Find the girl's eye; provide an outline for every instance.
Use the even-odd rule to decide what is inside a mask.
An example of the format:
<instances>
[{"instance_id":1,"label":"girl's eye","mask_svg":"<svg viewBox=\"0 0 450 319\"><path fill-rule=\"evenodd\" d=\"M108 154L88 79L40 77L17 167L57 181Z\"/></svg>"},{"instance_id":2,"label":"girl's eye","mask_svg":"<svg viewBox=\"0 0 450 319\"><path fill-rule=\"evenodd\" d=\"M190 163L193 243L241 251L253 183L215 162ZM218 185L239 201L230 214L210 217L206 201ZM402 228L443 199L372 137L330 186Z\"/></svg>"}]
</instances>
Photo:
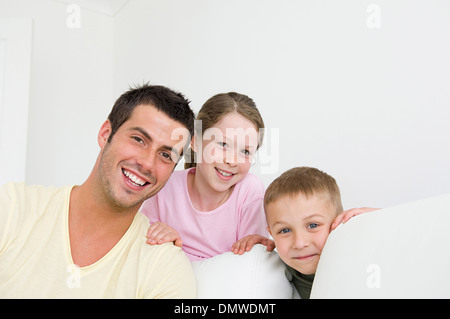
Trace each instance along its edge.
<instances>
[{"instance_id":1,"label":"girl's eye","mask_svg":"<svg viewBox=\"0 0 450 319\"><path fill-rule=\"evenodd\" d=\"M310 229L314 229L318 227L319 225L315 223L312 223L308 225L307 228Z\"/></svg>"},{"instance_id":2,"label":"girl's eye","mask_svg":"<svg viewBox=\"0 0 450 319\"><path fill-rule=\"evenodd\" d=\"M225 142L218 142L218 146L219 145L224 148L227 148L228 146L229 145Z\"/></svg>"},{"instance_id":3,"label":"girl's eye","mask_svg":"<svg viewBox=\"0 0 450 319\"><path fill-rule=\"evenodd\" d=\"M246 150L242 150L242 153L246 156L250 156L251 155L250 151L245 149Z\"/></svg>"},{"instance_id":4,"label":"girl's eye","mask_svg":"<svg viewBox=\"0 0 450 319\"><path fill-rule=\"evenodd\" d=\"M284 228L280 230L279 233L280 234L285 234L290 232L290 229L288 228Z\"/></svg>"}]
</instances>

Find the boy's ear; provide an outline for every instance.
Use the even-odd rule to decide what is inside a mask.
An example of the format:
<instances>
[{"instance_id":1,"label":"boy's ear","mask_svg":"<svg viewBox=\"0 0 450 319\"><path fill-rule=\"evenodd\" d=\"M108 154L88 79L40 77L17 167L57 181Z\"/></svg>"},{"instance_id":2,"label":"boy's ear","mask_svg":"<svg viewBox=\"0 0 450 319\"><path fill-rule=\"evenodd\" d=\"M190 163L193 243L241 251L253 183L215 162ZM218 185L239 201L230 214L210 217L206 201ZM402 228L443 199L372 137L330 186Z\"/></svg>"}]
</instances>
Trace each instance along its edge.
<instances>
[{"instance_id":1,"label":"boy's ear","mask_svg":"<svg viewBox=\"0 0 450 319\"><path fill-rule=\"evenodd\" d=\"M111 124L109 120L106 120L101 127L99 132L98 135L98 143L101 149L103 149L107 143L110 135L112 131Z\"/></svg>"}]
</instances>

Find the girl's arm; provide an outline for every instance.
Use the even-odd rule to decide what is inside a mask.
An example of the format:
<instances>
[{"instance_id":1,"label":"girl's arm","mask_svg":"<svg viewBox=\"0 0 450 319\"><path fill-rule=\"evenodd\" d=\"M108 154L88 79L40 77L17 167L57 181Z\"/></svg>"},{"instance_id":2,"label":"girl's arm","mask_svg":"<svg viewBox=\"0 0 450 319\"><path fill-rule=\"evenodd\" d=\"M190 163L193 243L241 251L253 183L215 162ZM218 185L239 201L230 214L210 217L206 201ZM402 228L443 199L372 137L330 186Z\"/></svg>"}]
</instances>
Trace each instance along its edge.
<instances>
[{"instance_id":1,"label":"girl's arm","mask_svg":"<svg viewBox=\"0 0 450 319\"><path fill-rule=\"evenodd\" d=\"M268 251L270 252L274 250L275 249L275 245L274 241L261 235L257 234L252 234L254 235L249 235L235 242L232 246L231 250L234 254L238 254L241 255L251 250L252 247L256 244L261 244L266 246Z\"/></svg>"},{"instance_id":2,"label":"girl's arm","mask_svg":"<svg viewBox=\"0 0 450 319\"><path fill-rule=\"evenodd\" d=\"M363 207L361 208L354 208L343 212L336 217L331 226L331 230L334 230L338 225L342 223L344 224L351 218L360 214L370 212L381 209L379 208L375 208Z\"/></svg>"}]
</instances>

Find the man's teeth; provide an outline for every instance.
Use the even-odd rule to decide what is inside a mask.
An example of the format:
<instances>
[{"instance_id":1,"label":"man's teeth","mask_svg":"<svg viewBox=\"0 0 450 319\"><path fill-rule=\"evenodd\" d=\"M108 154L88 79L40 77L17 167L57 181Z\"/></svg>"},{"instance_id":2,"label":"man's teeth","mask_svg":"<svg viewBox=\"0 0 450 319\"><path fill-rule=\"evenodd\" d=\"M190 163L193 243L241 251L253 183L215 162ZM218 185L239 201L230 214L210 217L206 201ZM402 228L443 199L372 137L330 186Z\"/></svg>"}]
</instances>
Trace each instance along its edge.
<instances>
[{"instance_id":1,"label":"man's teeth","mask_svg":"<svg viewBox=\"0 0 450 319\"><path fill-rule=\"evenodd\" d=\"M123 171L124 175L128 177L133 183L139 186L143 186L147 183L146 182L142 180L133 174L128 171L124 170Z\"/></svg>"},{"instance_id":2,"label":"man's teeth","mask_svg":"<svg viewBox=\"0 0 450 319\"><path fill-rule=\"evenodd\" d=\"M216 168L219 173L226 177L232 176L234 174L228 173L227 173L217 168Z\"/></svg>"}]
</instances>

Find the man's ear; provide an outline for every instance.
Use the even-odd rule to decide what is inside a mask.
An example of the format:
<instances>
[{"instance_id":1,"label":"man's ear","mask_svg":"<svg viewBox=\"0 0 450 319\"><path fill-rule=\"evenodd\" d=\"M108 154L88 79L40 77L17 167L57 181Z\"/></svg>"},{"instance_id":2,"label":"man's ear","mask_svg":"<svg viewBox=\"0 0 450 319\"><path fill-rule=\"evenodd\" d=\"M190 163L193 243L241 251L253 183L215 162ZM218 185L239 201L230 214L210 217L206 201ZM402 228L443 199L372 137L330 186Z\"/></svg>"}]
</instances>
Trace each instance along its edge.
<instances>
[{"instance_id":1,"label":"man's ear","mask_svg":"<svg viewBox=\"0 0 450 319\"><path fill-rule=\"evenodd\" d=\"M198 142L197 137L195 134L194 136L191 140L190 146L191 144L191 148L194 152L198 153Z\"/></svg>"},{"instance_id":2,"label":"man's ear","mask_svg":"<svg viewBox=\"0 0 450 319\"><path fill-rule=\"evenodd\" d=\"M111 126L111 124L109 120L106 120L101 127L99 132L98 135L98 143L101 149L103 149L107 143L110 135L112 131Z\"/></svg>"}]
</instances>

